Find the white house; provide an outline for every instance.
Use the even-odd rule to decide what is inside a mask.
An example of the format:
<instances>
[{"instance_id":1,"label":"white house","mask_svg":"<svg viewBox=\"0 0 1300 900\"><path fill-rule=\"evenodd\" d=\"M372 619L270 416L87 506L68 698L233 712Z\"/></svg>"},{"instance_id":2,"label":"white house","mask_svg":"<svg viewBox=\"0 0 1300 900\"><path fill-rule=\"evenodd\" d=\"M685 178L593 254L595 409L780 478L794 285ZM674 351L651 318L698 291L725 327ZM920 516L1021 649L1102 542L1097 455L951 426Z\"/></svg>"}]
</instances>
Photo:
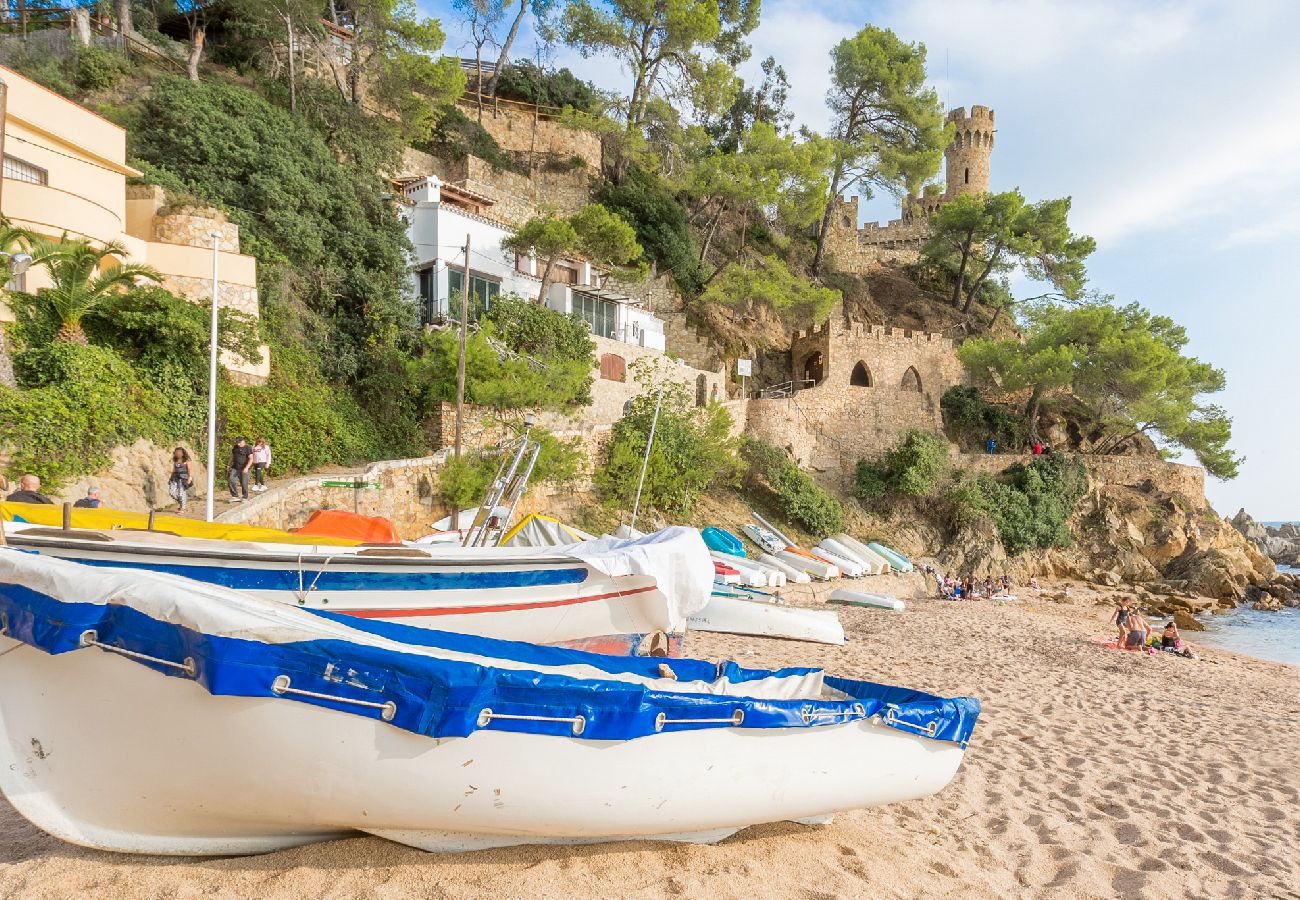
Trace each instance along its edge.
<instances>
[{"instance_id":1,"label":"white house","mask_svg":"<svg viewBox=\"0 0 1300 900\"><path fill-rule=\"evenodd\" d=\"M514 231L493 217L491 208L496 202L486 195L429 176L403 181L399 186L407 202L408 234L416 252L412 286L421 300L423 321L434 322L458 311L449 309L449 298L460 293L464 278L466 238L470 243L470 296L487 306L502 293L537 301L541 285L536 258L503 252L500 242ZM639 306L631 296L602 289L603 275L586 260L565 260L556 262L546 302L549 307L566 314L579 314L596 335L661 351L665 350L663 322Z\"/></svg>"}]
</instances>

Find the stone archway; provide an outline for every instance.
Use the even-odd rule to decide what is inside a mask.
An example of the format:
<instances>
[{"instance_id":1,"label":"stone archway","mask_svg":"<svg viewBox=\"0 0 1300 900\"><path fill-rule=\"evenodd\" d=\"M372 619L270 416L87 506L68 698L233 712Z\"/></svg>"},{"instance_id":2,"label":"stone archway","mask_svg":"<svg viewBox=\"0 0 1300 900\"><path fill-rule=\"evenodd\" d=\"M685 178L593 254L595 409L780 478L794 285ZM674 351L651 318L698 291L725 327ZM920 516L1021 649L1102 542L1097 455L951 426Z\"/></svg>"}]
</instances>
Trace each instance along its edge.
<instances>
[{"instance_id":1,"label":"stone archway","mask_svg":"<svg viewBox=\"0 0 1300 900\"><path fill-rule=\"evenodd\" d=\"M874 383L869 369L863 361L859 361L851 372L850 385L860 387L872 387Z\"/></svg>"},{"instance_id":2,"label":"stone archway","mask_svg":"<svg viewBox=\"0 0 1300 900\"><path fill-rule=\"evenodd\" d=\"M922 383L918 371L913 367L909 367L903 375L900 385L900 389L904 391L922 393Z\"/></svg>"},{"instance_id":3,"label":"stone archway","mask_svg":"<svg viewBox=\"0 0 1300 900\"><path fill-rule=\"evenodd\" d=\"M797 387L807 387L819 385L824 377L824 361L823 354L819 351L814 351L805 358L801 367L803 383Z\"/></svg>"}]
</instances>

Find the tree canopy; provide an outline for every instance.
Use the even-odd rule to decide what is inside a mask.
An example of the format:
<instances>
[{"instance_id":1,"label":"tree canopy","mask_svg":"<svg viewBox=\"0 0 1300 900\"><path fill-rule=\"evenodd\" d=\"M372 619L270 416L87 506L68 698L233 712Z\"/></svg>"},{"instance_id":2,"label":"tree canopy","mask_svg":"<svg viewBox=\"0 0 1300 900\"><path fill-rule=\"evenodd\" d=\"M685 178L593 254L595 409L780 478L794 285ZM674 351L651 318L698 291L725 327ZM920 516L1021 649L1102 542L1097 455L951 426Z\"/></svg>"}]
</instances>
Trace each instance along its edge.
<instances>
[{"instance_id":1,"label":"tree canopy","mask_svg":"<svg viewBox=\"0 0 1300 900\"><path fill-rule=\"evenodd\" d=\"M597 202L585 206L573 215L564 218L549 214L535 216L523 224L515 233L500 242L505 252L524 254L535 253L541 266L539 302L545 304L557 261L566 257L581 257L597 265L622 266L639 259L642 253L635 231L622 217Z\"/></svg>"},{"instance_id":2,"label":"tree canopy","mask_svg":"<svg viewBox=\"0 0 1300 900\"><path fill-rule=\"evenodd\" d=\"M877 187L901 193L915 190L938 171L946 136L942 107L935 91L925 86L925 46L905 42L889 30L866 25L858 34L840 41L832 51L831 84L826 98L833 117L830 135L836 151L831 166L828 201L847 191L858 191L869 197ZM815 274L820 270L833 206L828 202L823 216L812 268Z\"/></svg>"},{"instance_id":3,"label":"tree canopy","mask_svg":"<svg viewBox=\"0 0 1300 900\"><path fill-rule=\"evenodd\" d=\"M1031 278L1050 283L1065 300L1078 300L1086 283L1085 259L1096 249L1093 238L1071 233L1068 223L1069 197L1029 204L1018 189L1006 192L983 195L964 194L942 205L930 218L931 236L922 251L922 260L949 273L953 283L952 302L966 313L993 279L1020 264Z\"/></svg>"},{"instance_id":4,"label":"tree canopy","mask_svg":"<svg viewBox=\"0 0 1300 900\"><path fill-rule=\"evenodd\" d=\"M1135 303L1120 307L1097 303L1078 306L1050 305L1028 312L1024 341L985 338L968 341L957 350L960 358L977 376L995 379L1003 391L1031 390L1026 414L1032 431L1036 425L1040 403L1054 393L1069 393L1085 413L1092 429L1090 450L1094 453L1111 453L1133 437L1146 435L1164 446L1189 450L1210 473L1225 480L1235 476L1241 460L1229 447L1232 421L1221 407L1204 401L1203 396L1223 391L1226 383L1223 371L1184 353L1188 340L1185 330L1168 317L1154 314Z\"/></svg>"}]
</instances>

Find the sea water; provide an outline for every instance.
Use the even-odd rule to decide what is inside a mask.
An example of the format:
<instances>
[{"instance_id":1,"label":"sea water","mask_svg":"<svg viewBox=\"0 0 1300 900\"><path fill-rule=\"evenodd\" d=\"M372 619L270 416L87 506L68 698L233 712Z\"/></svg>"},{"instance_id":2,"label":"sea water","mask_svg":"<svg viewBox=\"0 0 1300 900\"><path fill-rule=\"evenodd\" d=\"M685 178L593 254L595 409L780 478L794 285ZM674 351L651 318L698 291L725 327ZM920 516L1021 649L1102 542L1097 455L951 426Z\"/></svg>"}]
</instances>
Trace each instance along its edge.
<instances>
[{"instance_id":1,"label":"sea water","mask_svg":"<svg viewBox=\"0 0 1300 900\"><path fill-rule=\"evenodd\" d=\"M1256 611L1244 605L1228 613L1202 617L1207 631L1184 636L1193 644L1200 643L1259 658L1300 666L1300 608L1285 608L1276 612ZM1300 569L1279 566L1279 571L1300 573Z\"/></svg>"}]
</instances>

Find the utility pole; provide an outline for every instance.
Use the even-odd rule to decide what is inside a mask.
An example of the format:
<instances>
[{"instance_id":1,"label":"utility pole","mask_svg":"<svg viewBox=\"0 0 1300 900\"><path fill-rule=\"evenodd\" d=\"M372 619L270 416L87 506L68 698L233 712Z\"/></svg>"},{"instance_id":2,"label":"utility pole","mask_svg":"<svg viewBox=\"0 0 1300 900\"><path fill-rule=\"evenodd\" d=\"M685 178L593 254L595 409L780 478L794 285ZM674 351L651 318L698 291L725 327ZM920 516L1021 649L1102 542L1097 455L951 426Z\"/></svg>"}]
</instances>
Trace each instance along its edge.
<instances>
[{"instance_id":1,"label":"utility pole","mask_svg":"<svg viewBox=\"0 0 1300 900\"><path fill-rule=\"evenodd\" d=\"M219 267L220 233L214 230L208 233L212 240L212 291L210 317L210 339L207 444L207 484L205 510L205 521L212 522L214 517L217 388L219 301Z\"/></svg>"},{"instance_id":2,"label":"utility pole","mask_svg":"<svg viewBox=\"0 0 1300 900\"><path fill-rule=\"evenodd\" d=\"M471 244L470 235L467 233L464 251L465 258L463 270L460 317L460 333L457 374L457 394L455 420L454 454L459 460L462 450L462 428L466 373L466 359L468 298L470 287L470 266Z\"/></svg>"}]
</instances>

